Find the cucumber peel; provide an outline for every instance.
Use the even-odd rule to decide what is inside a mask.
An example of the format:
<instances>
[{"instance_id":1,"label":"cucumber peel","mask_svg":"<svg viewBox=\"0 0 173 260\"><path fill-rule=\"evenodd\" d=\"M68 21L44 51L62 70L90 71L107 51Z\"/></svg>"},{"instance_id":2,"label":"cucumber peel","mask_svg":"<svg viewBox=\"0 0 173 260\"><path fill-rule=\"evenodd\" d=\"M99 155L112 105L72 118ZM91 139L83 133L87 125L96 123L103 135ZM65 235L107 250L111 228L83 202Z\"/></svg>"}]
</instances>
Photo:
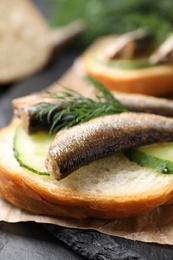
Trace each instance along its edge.
<instances>
[{"instance_id":1,"label":"cucumber peel","mask_svg":"<svg viewBox=\"0 0 173 260\"><path fill-rule=\"evenodd\" d=\"M131 161L135 162L140 165L140 166L149 168L154 170L158 172L158 173L167 174L172 174L173 172L173 143L171 142L169 143L157 144L145 146L138 148L131 148L126 151L124 151L125 156L127 156Z\"/></svg>"}]
</instances>

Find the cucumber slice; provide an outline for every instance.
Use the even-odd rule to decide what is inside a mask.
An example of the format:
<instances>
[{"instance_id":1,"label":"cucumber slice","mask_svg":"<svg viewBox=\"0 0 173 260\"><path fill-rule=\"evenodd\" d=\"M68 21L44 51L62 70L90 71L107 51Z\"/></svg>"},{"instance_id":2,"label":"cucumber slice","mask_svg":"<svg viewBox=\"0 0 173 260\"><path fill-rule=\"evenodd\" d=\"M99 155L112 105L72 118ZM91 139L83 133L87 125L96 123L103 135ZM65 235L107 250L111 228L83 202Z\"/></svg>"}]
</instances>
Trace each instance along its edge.
<instances>
[{"instance_id":1,"label":"cucumber slice","mask_svg":"<svg viewBox=\"0 0 173 260\"><path fill-rule=\"evenodd\" d=\"M26 168L35 173L42 175L49 175L45 170L44 164L50 144L54 137L53 133L51 135L46 131L40 131L29 136L21 126L19 126L16 131L14 141L14 151L16 159L17 159L21 166Z\"/></svg>"},{"instance_id":2,"label":"cucumber slice","mask_svg":"<svg viewBox=\"0 0 173 260\"><path fill-rule=\"evenodd\" d=\"M135 162L142 166L153 169L158 172L161 173L168 174L172 174L173 172L173 142L169 142L171 143L165 143L149 145L138 148L133 148L129 149L123 153L130 159L130 160Z\"/></svg>"}]
</instances>

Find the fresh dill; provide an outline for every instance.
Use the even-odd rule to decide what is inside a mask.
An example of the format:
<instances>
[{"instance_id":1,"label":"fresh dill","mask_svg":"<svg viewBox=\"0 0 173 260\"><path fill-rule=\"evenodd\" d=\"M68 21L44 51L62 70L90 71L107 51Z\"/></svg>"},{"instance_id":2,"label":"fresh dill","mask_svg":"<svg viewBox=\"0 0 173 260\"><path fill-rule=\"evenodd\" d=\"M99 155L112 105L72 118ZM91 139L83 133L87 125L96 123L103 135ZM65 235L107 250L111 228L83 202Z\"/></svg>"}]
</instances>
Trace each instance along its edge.
<instances>
[{"instance_id":1,"label":"fresh dill","mask_svg":"<svg viewBox=\"0 0 173 260\"><path fill-rule=\"evenodd\" d=\"M93 99L86 97L79 93L69 88L65 87L63 92L46 91L47 95L52 99L53 103L41 103L36 105L35 110L35 114L40 124L45 124L45 120L49 128L50 132L57 131L62 129L71 127L80 123L86 122L93 118L99 117L104 115L115 114L127 111L127 110L112 94L106 87L100 83L89 77L87 77L88 81L94 86L96 91L95 94L95 98ZM38 108L41 106L41 109Z\"/></svg>"}]
</instances>

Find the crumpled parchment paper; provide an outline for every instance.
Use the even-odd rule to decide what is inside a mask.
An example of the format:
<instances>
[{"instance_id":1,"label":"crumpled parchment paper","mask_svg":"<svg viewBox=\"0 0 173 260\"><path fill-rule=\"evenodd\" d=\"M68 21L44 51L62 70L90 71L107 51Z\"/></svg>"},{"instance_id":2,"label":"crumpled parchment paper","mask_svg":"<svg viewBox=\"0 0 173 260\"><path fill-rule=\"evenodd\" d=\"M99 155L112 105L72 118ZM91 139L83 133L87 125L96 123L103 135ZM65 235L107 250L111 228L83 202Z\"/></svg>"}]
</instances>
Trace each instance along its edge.
<instances>
[{"instance_id":1,"label":"crumpled parchment paper","mask_svg":"<svg viewBox=\"0 0 173 260\"><path fill-rule=\"evenodd\" d=\"M1 207L0 216L0 220L13 223L18 222L22 222L33 221L39 223L55 224L64 227L84 229L92 229L107 234L140 241L147 242L153 242L163 244L168 244L173 245L173 205L165 206L160 207L147 214L134 218L125 219L121 220L111 220L89 219L83 219L79 220L54 217L40 215L34 214L16 207L4 200L0 198L0 209Z\"/></svg>"}]
</instances>

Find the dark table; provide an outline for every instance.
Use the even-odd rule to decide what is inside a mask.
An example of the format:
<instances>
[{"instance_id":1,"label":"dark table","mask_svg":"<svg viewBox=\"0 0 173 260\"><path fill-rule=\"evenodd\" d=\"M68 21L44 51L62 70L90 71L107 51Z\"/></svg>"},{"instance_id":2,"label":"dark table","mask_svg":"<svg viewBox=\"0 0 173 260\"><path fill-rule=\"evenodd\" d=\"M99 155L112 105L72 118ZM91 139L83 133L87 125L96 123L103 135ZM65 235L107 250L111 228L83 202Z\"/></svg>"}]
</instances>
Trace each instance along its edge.
<instances>
[{"instance_id":1,"label":"dark table","mask_svg":"<svg viewBox=\"0 0 173 260\"><path fill-rule=\"evenodd\" d=\"M140 259L155 260L173 259L173 246L144 243L106 235L90 230L80 230L57 227L53 225L45 225L32 222L20 223L12 223L0 222L0 260L25 260L39 260L44 259L48 260L55 259L63 260L70 259L103 259ZM54 82L70 67L74 60L82 52L73 49L69 47L66 51L53 58L44 70L16 84L5 86L1 86L0 95L0 128L8 124L12 117L13 113L11 105L11 101L13 98L29 94L35 91L38 91L47 87ZM41 0L37 0L36 2L44 13L45 10ZM45 8L48 13L50 8Z\"/></svg>"}]
</instances>

